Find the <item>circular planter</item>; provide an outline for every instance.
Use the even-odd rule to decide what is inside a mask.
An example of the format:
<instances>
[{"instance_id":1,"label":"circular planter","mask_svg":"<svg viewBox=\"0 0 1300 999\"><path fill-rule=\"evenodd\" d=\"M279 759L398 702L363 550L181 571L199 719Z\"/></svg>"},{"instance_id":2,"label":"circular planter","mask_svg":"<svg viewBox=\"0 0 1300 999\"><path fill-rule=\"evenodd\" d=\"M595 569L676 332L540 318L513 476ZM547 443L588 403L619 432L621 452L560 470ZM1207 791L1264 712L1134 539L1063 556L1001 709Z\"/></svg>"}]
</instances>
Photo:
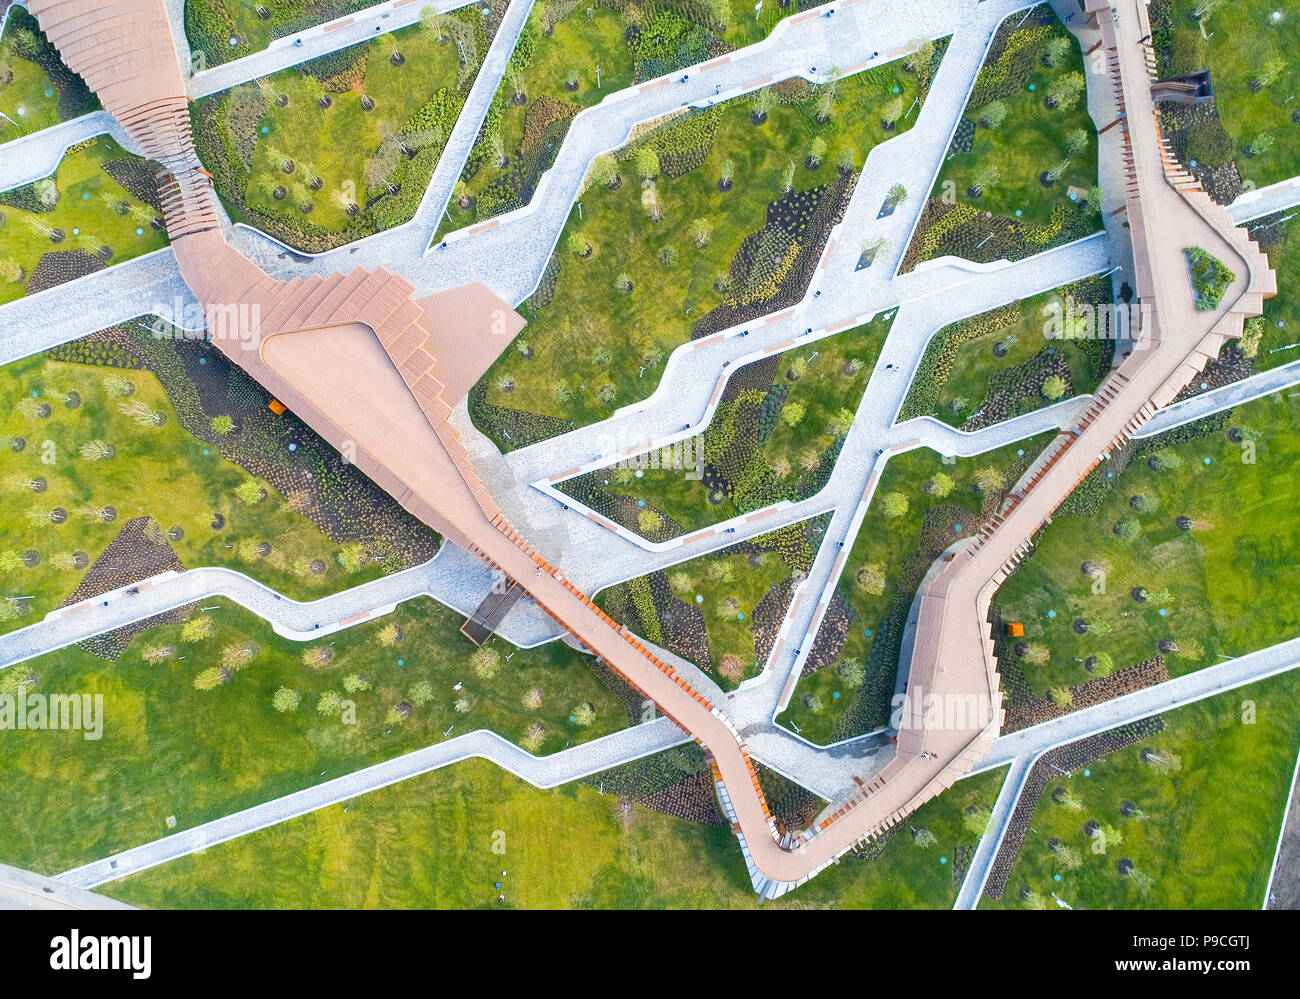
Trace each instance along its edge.
<instances>
[{"instance_id":1,"label":"circular planter","mask_svg":"<svg viewBox=\"0 0 1300 999\"><path fill-rule=\"evenodd\" d=\"M52 414L52 408L46 403L41 403L36 410L37 416L41 419L48 419Z\"/></svg>"},{"instance_id":2,"label":"circular planter","mask_svg":"<svg viewBox=\"0 0 1300 999\"><path fill-rule=\"evenodd\" d=\"M174 543L181 541L184 537L185 533L183 529L178 526L172 526L166 533L167 538Z\"/></svg>"},{"instance_id":3,"label":"circular planter","mask_svg":"<svg viewBox=\"0 0 1300 999\"><path fill-rule=\"evenodd\" d=\"M100 514L100 520L104 523L112 523L117 519L118 513L117 509L111 505L102 507Z\"/></svg>"},{"instance_id":4,"label":"circular planter","mask_svg":"<svg viewBox=\"0 0 1300 999\"><path fill-rule=\"evenodd\" d=\"M1233 427L1227 432L1227 436L1230 441L1234 443L1240 443L1243 439L1241 428Z\"/></svg>"},{"instance_id":5,"label":"circular planter","mask_svg":"<svg viewBox=\"0 0 1300 999\"><path fill-rule=\"evenodd\" d=\"M969 198L973 200L980 198L983 193L982 188L973 185L967 187L966 192Z\"/></svg>"},{"instance_id":6,"label":"circular planter","mask_svg":"<svg viewBox=\"0 0 1300 999\"><path fill-rule=\"evenodd\" d=\"M210 528L214 530L220 530L225 526L226 520L223 513L215 512L210 523Z\"/></svg>"},{"instance_id":7,"label":"circular planter","mask_svg":"<svg viewBox=\"0 0 1300 999\"><path fill-rule=\"evenodd\" d=\"M268 557L272 551L272 547L269 542L261 541L256 550L258 557L263 558Z\"/></svg>"},{"instance_id":8,"label":"circular planter","mask_svg":"<svg viewBox=\"0 0 1300 999\"><path fill-rule=\"evenodd\" d=\"M1080 635L1088 633L1088 625L1085 619L1081 618L1078 618L1074 620L1072 627L1075 633Z\"/></svg>"},{"instance_id":9,"label":"circular planter","mask_svg":"<svg viewBox=\"0 0 1300 999\"><path fill-rule=\"evenodd\" d=\"M100 259L106 261L111 260L114 254L112 249L107 246L100 246L96 252Z\"/></svg>"},{"instance_id":10,"label":"circular planter","mask_svg":"<svg viewBox=\"0 0 1300 999\"><path fill-rule=\"evenodd\" d=\"M64 402L65 407L70 410L75 410L81 405L82 401L80 394L74 390L69 392L65 395Z\"/></svg>"},{"instance_id":11,"label":"circular planter","mask_svg":"<svg viewBox=\"0 0 1300 999\"><path fill-rule=\"evenodd\" d=\"M405 62L405 58L403 54L399 52L393 52L390 56L390 64L395 67L401 67Z\"/></svg>"},{"instance_id":12,"label":"circular planter","mask_svg":"<svg viewBox=\"0 0 1300 999\"><path fill-rule=\"evenodd\" d=\"M11 452L20 452L24 450L26 445L25 439L21 437L14 437L10 445Z\"/></svg>"},{"instance_id":13,"label":"circular planter","mask_svg":"<svg viewBox=\"0 0 1300 999\"><path fill-rule=\"evenodd\" d=\"M1157 647L1160 653L1164 655L1168 655L1175 651L1176 647L1176 643L1168 639L1164 639L1157 642Z\"/></svg>"},{"instance_id":14,"label":"circular planter","mask_svg":"<svg viewBox=\"0 0 1300 999\"><path fill-rule=\"evenodd\" d=\"M1096 834L1100 824L1095 820L1089 820L1085 824L1083 828L1084 835L1091 838Z\"/></svg>"},{"instance_id":15,"label":"circular planter","mask_svg":"<svg viewBox=\"0 0 1300 999\"><path fill-rule=\"evenodd\" d=\"M310 190L315 191L319 191L323 188L324 184L323 178L316 176L313 179L309 185Z\"/></svg>"},{"instance_id":16,"label":"circular planter","mask_svg":"<svg viewBox=\"0 0 1300 999\"><path fill-rule=\"evenodd\" d=\"M751 111L750 116L751 123L755 125L761 125L765 123L768 117L767 112Z\"/></svg>"},{"instance_id":17,"label":"circular planter","mask_svg":"<svg viewBox=\"0 0 1300 999\"><path fill-rule=\"evenodd\" d=\"M89 559L87 553L81 550L76 550L72 555L74 568L78 570L84 570L89 564Z\"/></svg>"},{"instance_id":18,"label":"circular planter","mask_svg":"<svg viewBox=\"0 0 1300 999\"><path fill-rule=\"evenodd\" d=\"M1158 457L1152 456L1147 461L1148 468L1153 471L1160 471L1163 467Z\"/></svg>"},{"instance_id":19,"label":"circular planter","mask_svg":"<svg viewBox=\"0 0 1300 999\"><path fill-rule=\"evenodd\" d=\"M1041 173L1039 179L1040 184L1045 188L1049 188L1053 186L1056 181L1046 172Z\"/></svg>"},{"instance_id":20,"label":"circular planter","mask_svg":"<svg viewBox=\"0 0 1300 999\"><path fill-rule=\"evenodd\" d=\"M322 95L317 102L322 110L328 109L333 103L332 98L328 95Z\"/></svg>"},{"instance_id":21,"label":"circular planter","mask_svg":"<svg viewBox=\"0 0 1300 999\"><path fill-rule=\"evenodd\" d=\"M63 230L59 228L55 228L49 235L50 241L55 244L62 242L65 239L66 235Z\"/></svg>"},{"instance_id":22,"label":"circular planter","mask_svg":"<svg viewBox=\"0 0 1300 999\"><path fill-rule=\"evenodd\" d=\"M43 493L47 488L47 482L45 478L38 476L31 480L32 482L32 491L36 493Z\"/></svg>"},{"instance_id":23,"label":"circular planter","mask_svg":"<svg viewBox=\"0 0 1300 999\"><path fill-rule=\"evenodd\" d=\"M1135 602L1144 603L1147 599L1146 593L1143 587L1137 586L1132 588L1131 593L1131 597Z\"/></svg>"},{"instance_id":24,"label":"circular planter","mask_svg":"<svg viewBox=\"0 0 1300 999\"><path fill-rule=\"evenodd\" d=\"M1118 873L1122 876L1127 876L1131 874L1135 868L1133 861L1127 858L1123 858L1117 862L1116 866Z\"/></svg>"},{"instance_id":25,"label":"circular planter","mask_svg":"<svg viewBox=\"0 0 1300 999\"><path fill-rule=\"evenodd\" d=\"M372 111L375 106L375 102L367 95L363 95L359 101L363 111L368 112Z\"/></svg>"},{"instance_id":26,"label":"circular planter","mask_svg":"<svg viewBox=\"0 0 1300 999\"><path fill-rule=\"evenodd\" d=\"M579 83L576 81L566 81L565 86L566 90L570 92L576 92L579 87Z\"/></svg>"},{"instance_id":27,"label":"circular planter","mask_svg":"<svg viewBox=\"0 0 1300 999\"><path fill-rule=\"evenodd\" d=\"M41 558L40 553L35 550L28 550L23 553L22 561L26 568L34 568L40 564Z\"/></svg>"},{"instance_id":28,"label":"circular planter","mask_svg":"<svg viewBox=\"0 0 1300 999\"><path fill-rule=\"evenodd\" d=\"M1026 655L1029 650L1028 643L1022 642L1017 642L1013 648L1014 653L1019 657Z\"/></svg>"},{"instance_id":29,"label":"circular planter","mask_svg":"<svg viewBox=\"0 0 1300 999\"><path fill-rule=\"evenodd\" d=\"M886 132L892 132L896 127L896 122L892 121L887 122L882 120L880 124L881 129Z\"/></svg>"},{"instance_id":30,"label":"circular planter","mask_svg":"<svg viewBox=\"0 0 1300 999\"><path fill-rule=\"evenodd\" d=\"M717 189L721 192L728 192L733 186L733 181L725 180L720 179L717 183Z\"/></svg>"},{"instance_id":31,"label":"circular planter","mask_svg":"<svg viewBox=\"0 0 1300 999\"><path fill-rule=\"evenodd\" d=\"M278 186L273 190L272 195L273 199L277 201L282 200L287 196L287 189L282 186Z\"/></svg>"},{"instance_id":32,"label":"circular planter","mask_svg":"<svg viewBox=\"0 0 1300 999\"><path fill-rule=\"evenodd\" d=\"M621 187L622 181L621 175L616 174L615 178L606 185L608 190L614 191L619 189Z\"/></svg>"},{"instance_id":33,"label":"circular planter","mask_svg":"<svg viewBox=\"0 0 1300 999\"><path fill-rule=\"evenodd\" d=\"M1125 799L1119 806L1119 812L1122 817L1131 817L1136 810L1135 804L1130 800Z\"/></svg>"},{"instance_id":34,"label":"circular planter","mask_svg":"<svg viewBox=\"0 0 1300 999\"><path fill-rule=\"evenodd\" d=\"M527 94L523 92L520 92L512 94L511 101L515 106L522 106L527 103Z\"/></svg>"},{"instance_id":35,"label":"circular planter","mask_svg":"<svg viewBox=\"0 0 1300 999\"><path fill-rule=\"evenodd\" d=\"M1178 516L1175 521L1176 527L1181 531L1185 532L1191 530L1193 523L1190 518L1183 516Z\"/></svg>"},{"instance_id":36,"label":"circular planter","mask_svg":"<svg viewBox=\"0 0 1300 999\"><path fill-rule=\"evenodd\" d=\"M287 95L283 94L279 94L276 100L277 106L281 108L287 107L289 103L289 99Z\"/></svg>"},{"instance_id":37,"label":"circular planter","mask_svg":"<svg viewBox=\"0 0 1300 999\"><path fill-rule=\"evenodd\" d=\"M317 576L324 575L327 570L327 566L324 560L317 558L312 561L309 567L312 574Z\"/></svg>"},{"instance_id":38,"label":"circular planter","mask_svg":"<svg viewBox=\"0 0 1300 999\"><path fill-rule=\"evenodd\" d=\"M50 511L49 519L53 524L60 525L67 522L68 517L68 513L66 509L61 507L56 507Z\"/></svg>"},{"instance_id":39,"label":"circular planter","mask_svg":"<svg viewBox=\"0 0 1300 999\"><path fill-rule=\"evenodd\" d=\"M1055 852L1058 848L1060 844L1059 838L1055 837L1051 837L1047 842L1046 847L1051 851Z\"/></svg>"}]
</instances>

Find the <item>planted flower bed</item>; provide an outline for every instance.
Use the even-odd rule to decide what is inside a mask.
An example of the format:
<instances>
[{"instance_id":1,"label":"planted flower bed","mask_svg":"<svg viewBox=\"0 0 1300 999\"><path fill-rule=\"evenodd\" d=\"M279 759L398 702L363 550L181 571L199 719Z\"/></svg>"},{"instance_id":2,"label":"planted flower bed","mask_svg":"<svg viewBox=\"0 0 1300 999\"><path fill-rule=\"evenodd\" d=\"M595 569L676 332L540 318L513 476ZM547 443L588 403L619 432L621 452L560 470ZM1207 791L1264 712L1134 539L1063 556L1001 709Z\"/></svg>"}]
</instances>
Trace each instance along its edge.
<instances>
[{"instance_id":1,"label":"planted flower bed","mask_svg":"<svg viewBox=\"0 0 1300 999\"><path fill-rule=\"evenodd\" d=\"M1200 247L1192 247L1185 250L1197 311L1213 311L1218 308L1228 287L1235 279L1235 274L1222 262Z\"/></svg>"}]
</instances>

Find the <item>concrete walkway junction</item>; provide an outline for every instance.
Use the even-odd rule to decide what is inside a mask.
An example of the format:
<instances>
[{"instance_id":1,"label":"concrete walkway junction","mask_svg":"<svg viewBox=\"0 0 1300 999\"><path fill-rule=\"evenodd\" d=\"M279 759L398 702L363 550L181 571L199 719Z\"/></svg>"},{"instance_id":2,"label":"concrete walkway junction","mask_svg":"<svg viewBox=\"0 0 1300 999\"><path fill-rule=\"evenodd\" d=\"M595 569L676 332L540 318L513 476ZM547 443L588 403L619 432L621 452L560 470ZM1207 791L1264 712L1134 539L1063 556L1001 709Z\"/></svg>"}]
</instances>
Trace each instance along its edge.
<instances>
[{"instance_id":1,"label":"concrete walkway junction","mask_svg":"<svg viewBox=\"0 0 1300 999\"><path fill-rule=\"evenodd\" d=\"M630 88L581 113L530 206L449 238L446 251L428 245L532 4L512 1L414 220L318 258L288 253L255 230L231 226L196 159L189 130L188 101L416 20L414 0L385 3L266 51L186 78L189 55L173 0L29 0L29 7L68 65L98 94L105 111L10 143L0 171L0 190L49 174L67 145L106 130L164 167L168 249L0 308L0 363L147 313L156 302L245 303L262 307L256 349L244 349L252 330L214 330L214 344L337 448L350 441L363 471L449 542L431 563L310 604L296 604L229 570L201 569L151 580L139 593L104 594L82 613L61 613L0 639L0 664L10 664L204 596L225 593L294 638L335 629L425 592L468 613L494 570L505 573L531 596L507 616L500 633L525 645L563 637L601 657L656 705L665 718L538 760L489 732L472 733L85 866L62 877L87 888L471 755L485 756L544 788L692 739L702 745L758 893L777 898L884 831L973 769L1012 764L994 815L1008 817L1031 759L1090 725L1109 727L1262 676L1300 663L1290 643L1162 685L1000 740L999 682L986 615L994 593L1059 502L1121 443L1300 381L1293 365L1171 407L1167 405L1277 289L1266 259L1237 224L1300 201L1296 182L1250 193L1227 212L1212 202L1169 154L1155 115L1150 28L1143 0L1091 1L1070 26L1090 54L1089 108L1100 129L1108 231L1012 265L937 260L902 276L894 274L996 28L1024 0L939 0L933 4L848 0L786 19L766 41L692 72L682 86ZM915 38L953 36L915 127L872 151L844 220L833 234L806 300L742 342L737 329L678 349L653 396L601 423L502 457L467 421L465 394L524 324L511 307L536 287L592 157L623 142L634 125L690 103L734 96L792 74L818 79L814 66L862 68L897 58ZM655 547L559 504L550 484L572 473L575 454L590 468L671 438L687 415L696 429L708 419L716 386L749 355L793 339L828 336L891 309L899 310L830 483L818 496L773 512L756 526ZM921 710L905 711L890 753L871 737L818 748L772 723L789 698L885 460L921 445L949 454L975 454L1048 430L1060 431L979 535L936 562L917 597L907 688L938 696L970 697L988 709L956 728L930 725ZM929 336L948 322L1106 270L1123 270L1139 302L1140 336L1096 392L969 435L928 420L894 422ZM584 593L828 510L834 516L763 675L726 696L699 669L645 643L599 611ZM806 834L778 836L751 762L757 757L833 802ZM1203 246L1236 274L1215 312L1193 309L1182 249ZM1002 833L984 839L958 904L976 899ZM888 265L855 273L856 250L868 233L890 239ZM872 217L886 190L900 180L916 197L883 224ZM487 331L505 314L505 337Z\"/></svg>"}]
</instances>

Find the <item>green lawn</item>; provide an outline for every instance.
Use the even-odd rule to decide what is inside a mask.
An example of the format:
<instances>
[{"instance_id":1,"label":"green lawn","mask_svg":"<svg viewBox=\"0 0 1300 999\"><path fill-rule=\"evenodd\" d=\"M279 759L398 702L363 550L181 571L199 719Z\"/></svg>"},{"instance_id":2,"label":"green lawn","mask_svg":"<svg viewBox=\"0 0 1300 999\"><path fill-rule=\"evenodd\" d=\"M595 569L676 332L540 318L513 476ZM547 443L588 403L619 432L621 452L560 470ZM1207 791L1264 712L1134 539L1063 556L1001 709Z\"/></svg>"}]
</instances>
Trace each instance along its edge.
<instances>
[{"instance_id":1,"label":"green lawn","mask_svg":"<svg viewBox=\"0 0 1300 999\"><path fill-rule=\"evenodd\" d=\"M1093 277L946 326L932 337L899 417L904 420L927 415L969 432L1027 413L1068 397L1092 392L1109 366L1114 340L1095 338L1097 317L1108 323L1111 289L1109 280ZM1062 339L1048 339L1048 332L1064 332ZM1083 328L1084 318L1093 325Z\"/></svg>"},{"instance_id":2,"label":"green lawn","mask_svg":"<svg viewBox=\"0 0 1300 999\"><path fill-rule=\"evenodd\" d=\"M676 819L638 805L626 817L620 814L618 798L579 783L544 792L476 759L372 793L342 806L331 807L105 886L101 891L137 905L165 908L647 908L666 909L758 907L736 839L729 830ZM873 861L851 855L792 893L761 906L765 909L950 908L959 888L953 861L973 850L976 840L963 815L968 808L980 811L992 806L1005 772L997 771L965 779L918 811L911 821L935 834L936 845L919 848L906 830L900 831Z\"/></svg>"},{"instance_id":3,"label":"green lawn","mask_svg":"<svg viewBox=\"0 0 1300 999\"><path fill-rule=\"evenodd\" d=\"M1202 23L1190 16L1203 5L1201 0L1173 0L1167 29L1157 32L1156 48L1170 59L1160 67L1164 76L1210 69L1218 117L1234 144L1229 159L1236 164L1242 178L1261 188L1300 174L1300 134L1295 97L1300 91L1300 66L1293 55L1300 44L1300 12L1271 0L1236 0L1218 5ZM1270 149L1251 156L1262 135L1270 135L1275 141ZM1252 90L1252 81L1264 83Z\"/></svg>"},{"instance_id":4,"label":"green lawn","mask_svg":"<svg viewBox=\"0 0 1300 999\"><path fill-rule=\"evenodd\" d=\"M700 445L694 445L692 478L671 451L657 458L658 467L634 468L635 459L561 482L556 487L620 524L655 541L682 535L783 500L795 501L818 492L829 478L895 313L890 312L868 324L743 366L733 373ZM645 510L655 522L648 528L640 522Z\"/></svg>"},{"instance_id":5,"label":"green lawn","mask_svg":"<svg viewBox=\"0 0 1300 999\"><path fill-rule=\"evenodd\" d=\"M6 862L50 874L165 835L172 815L178 831L321 782L398 755L474 729L488 728L522 744L531 724L545 725L538 751L546 754L626 726L625 706L589 667L590 659L558 641L534 650L518 650L493 638L500 672L482 680L470 658L474 646L458 633L461 615L423 597L386 616L306 645L281 639L264 622L225 599L214 599L190 618L208 617L214 633L198 642L186 643L179 624L160 625L139 636L115 665L72 647L0 672L10 684L34 672L40 693L102 693L105 727L100 741L88 741L75 731L0 732L2 769L7 803L0 817L0 854ZM195 678L250 640L257 649L251 661L214 690L195 689ZM318 699L327 690L354 701L355 716L319 714ZM282 685L302 695L296 711L281 714L272 706L272 697ZM334 653L331 661L316 668L303 664L304 653L320 649ZM588 727L571 721L575 707L585 702L595 708ZM394 622L404 634L397 646L383 646L383 630ZM349 694L346 680L354 674L368 679L370 688ZM151 665L147 651L173 646L173 657ZM395 720L389 712L404 702L412 709L406 720ZM525 693L539 687L540 705L524 707ZM423 698L417 684L431 684Z\"/></svg>"},{"instance_id":6,"label":"green lawn","mask_svg":"<svg viewBox=\"0 0 1300 999\"><path fill-rule=\"evenodd\" d=\"M956 540L974 535L982 517L995 507L1053 435L1040 436L978 456L947 463L935 452L921 448L893 457L887 463L844 566L833 602L808 660L821 666L801 679L778 722L823 745L859 734L886 723L898 668L901 632L916 589L936 556ZM890 517L885 508L902 500L902 512Z\"/></svg>"},{"instance_id":7,"label":"green lawn","mask_svg":"<svg viewBox=\"0 0 1300 999\"><path fill-rule=\"evenodd\" d=\"M1174 676L1300 635L1300 608L1292 586L1300 556L1300 492L1294 472L1300 453L1295 401L1280 393L1237 408L1228 423L1247 439L1235 444L1224 431L1168 447L1143 443L1092 516L1055 515L1033 554L1003 586L995 600L1004 620L1024 623L1026 645L1050 652L1050 661L1036 666L1022 659L1019 665L1036 697L1056 686L1072 686L1090 678L1081 661L1105 652L1119 669L1156 655L1160 641L1174 641L1180 649L1164 657ZM1115 535L1115 524L1133 522L1141 532L1128 542ZM1089 578L1081 570L1086 561L1104 572ZM1164 467L1154 472L1147 463L1154 453ZM1081 617L1089 632L1077 635L1073 625ZM1145 588L1147 599L1140 603L1132 595L1135 588ZM1193 526L1185 532L1175 522L1186 516ZM1134 509L1131 498L1140 497L1141 512Z\"/></svg>"},{"instance_id":8,"label":"green lawn","mask_svg":"<svg viewBox=\"0 0 1300 999\"><path fill-rule=\"evenodd\" d=\"M1099 205L1089 204L1088 191L1098 184L1096 129L1087 111L1083 57L1077 42L1045 4L1028 13L1009 15L976 83L959 129L939 175L904 263L906 270L927 259L950 254L982 262L1023 258L1100 230ZM1047 105L1070 79L1080 88L1050 109ZM1002 107L1003 119L991 128L981 123L992 105ZM1078 132L1079 147L1071 149L1072 133ZM1054 41L1061 50L1052 55Z\"/></svg>"},{"instance_id":9,"label":"green lawn","mask_svg":"<svg viewBox=\"0 0 1300 999\"><path fill-rule=\"evenodd\" d=\"M775 86L765 122L753 124L754 98L734 99L707 110L663 120L618 152L616 162L598 161L617 173L614 189L590 178L572 213L539 291L521 308L530 322L527 330L493 366L471 395L471 416L502 450L509 450L603 418L654 391L669 353L683 342L795 303L806 287L831 224L871 146L909 127L918 74L905 72L901 61L840 80L819 90L797 80ZM881 128L882 107L900 118L891 132ZM818 125L819 103L832 94L828 122Z\"/></svg>"},{"instance_id":10,"label":"green lawn","mask_svg":"<svg viewBox=\"0 0 1300 999\"><path fill-rule=\"evenodd\" d=\"M1002 900L982 899L984 908L1022 908L1046 900L1045 908L1054 909L1053 891L1075 909L1259 909L1263 902L1295 764L1300 711L1300 676L1293 672L1164 713L1164 731L1104 758L1049 782L1034 812L1025 841ZM1102 853L1099 841L1084 834L1083 825L1091 819L1121 835L1117 844L1111 834ZM1072 792L1080 807L1053 803L1052 792L1061 786ZM1166 754L1157 760L1170 762L1164 771L1143 760L1143 750ZM1116 870L1120 860L1130 860L1140 877L1124 877ZM1051 837L1065 845L1065 856L1046 847ZM1127 800L1139 811L1125 818L1119 808ZM1070 850L1078 855L1079 865L1071 870ZM1023 888L1033 893L1027 901L1019 896Z\"/></svg>"},{"instance_id":11,"label":"green lawn","mask_svg":"<svg viewBox=\"0 0 1300 999\"><path fill-rule=\"evenodd\" d=\"M143 160L125 152L111 137L104 135L70 148L52 177L0 194L0 304L168 245L166 232L151 225L160 212L114 180L105 167L130 172L135 184L147 177L151 187L152 173ZM100 252L105 247L112 255Z\"/></svg>"},{"instance_id":12,"label":"green lawn","mask_svg":"<svg viewBox=\"0 0 1300 999\"><path fill-rule=\"evenodd\" d=\"M266 493L260 502L247 503L235 490L251 480L247 472L186 431L170 399L153 373L60 362L39 354L4 367L0 387L0 592L4 597L31 596L17 605L0 599L0 631L24 625L53 609L77 587L86 570L132 518L149 517L165 532L178 527L184 536L169 541L185 567L220 565L243 571L293 598L308 600L372 579L403 566L398 557L379 562L368 558L366 545L337 545L265 480L256 480ZM30 568L20 561L27 552L37 552L39 562ZM67 514L63 523L51 522L50 513L59 508ZM270 552L260 557L255 547L269 542ZM116 513L105 519L108 506Z\"/></svg>"},{"instance_id":13,"label":"green lawn","mask_svg":"<svg viewBox=\"0 0 1300 999\"><path fill-rule=\"evenodd\" d=\"M729 690L762 671L798 582L810 569L830 517L823 516L779 529L732 546L673 565L669 569L636 578L601 591L596 598L597 605L643 637L668 648L709 672L723 689Z\"/></svg>"},{"instance_id":14,"label":"green lawn","mask_svg":"<svg viewBox=\"0 0 1300 999\"><path fill-rule=\"evenodd\" d=\"M539 178L553 163L574 116L608 96L639 83L708 59L712 55L760 41L782 20L801 9L797 0L784 8L772 2L755 16L744 4L731 13L727 0L713 0L706 8L665 10L540 4L534 7L462 176L463 185L457 189L434 241L443 235L529 203Z\"/></svg>"},{"instance_id":15,"label":"green lawn","mask_svg":"<svg viewBox=\"0 0 1300 999\"><path fill-rule=\"evenodd\" d=\"M186 0L184 7L184 24L197 71L258 52L266 48L273 39L288 35L375 5L373 0L231 0Z\"/></svg>"},{"instance_id":16,"label":"green lawn","mask_svg":"<svg viewBox=\"0 0 1300 999\"><path fill-rule=\"evenodd\" d=\"M247 83L201 100L194 110L196 145L232 218L262 227L273 235L309 251L324 250L407 221L414 215L490 42L477 6L468 7L445 17L439 33L419 23L271 75L262 84ZM460 62L457 40L464 46L468 62Z\"/></svg>"},{"instance_id":17,"label":"green lawn","mask_svg":"<svg viewBox=\"0 0 1300 999\"><path fill-rule=\"evenodd\" d=\"M11 6L8 10L0 43L0 143L33 133L96 109L98 102L80 79L65 68L34 18L23 8Z\"/></svg>"}]
</instances>

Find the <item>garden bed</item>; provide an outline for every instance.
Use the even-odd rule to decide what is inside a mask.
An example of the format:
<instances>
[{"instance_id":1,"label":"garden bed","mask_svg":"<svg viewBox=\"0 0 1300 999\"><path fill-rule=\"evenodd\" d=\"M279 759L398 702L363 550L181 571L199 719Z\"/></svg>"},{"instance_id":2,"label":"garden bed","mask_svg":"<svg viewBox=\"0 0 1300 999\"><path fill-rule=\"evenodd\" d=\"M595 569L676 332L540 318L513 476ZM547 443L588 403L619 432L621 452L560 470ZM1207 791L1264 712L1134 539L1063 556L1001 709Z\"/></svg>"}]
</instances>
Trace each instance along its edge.
<instances>
[{"instance_id":1,"label":"garden bed","mask_svg":"<svg viewBox=\"0 0 1300 999\"><path fill-rule=\"evenodd\" d=\"M602 590L596 597L597 606L651 642L664 647L701 667L726 691L763 670L797 585L809 571L830 516L824 516L800 522Z\"/></svg>"},{"instance_id":2,"label":"garden bed","mask_svg":"<svg viewBox=\"0 0 1300 999\"><path fill-rule=\"evenodd\" d=\"M233 221L248 223L301 250L319 253L408 221L414 216L488 48L497 22L472 5L447 15L440 22L442 34L420 25L397 30L203 99L192 108L196 149ZM492 9L504 8L503 0L493 0Z\"/></svg>"},{"instance_id":3,"label":"garden bed","mask_svg":"<svg viewBox=\"0 0 1300 999\"><path fill-rule=\"evenodd\" d=\"M776 719L815 743L824 744L862 734L887 723L897 675L904 627L916 590L936 557L956 540L973 536L1052 435L1044 435L972 458L946 462L937 454L923 448L892 457L885 467L836 586L837 611L824 619L809 657L817 666L801 678L785 711Z\"/></svg>"},{"instance_id":4,"label":"garden bed","mask_svg":"<svg viewBox=\"0 0 1300 999\"><path fill-rule=\"evenodd\" d=\"M681 112L638 128L631 142L612 154L597 157L566 228L537 296L520 306L529 328L490 368L469 403L474 423L505 452L546 438L567 426L588 425L653 392L669 353L684 342L792 305L801 299L823 251L828 232L842 215L868 149L909 126L920 73L907 73L900 60L815 88L799 78L696 112ZM880 126L885 113L898 117L891 130ZM928 56L936 64L944 46L938 45ZM751 116L761 107L765 116L757 125Z\"/></svg>"},{"instance_id":5,"label":"garden bed","mask_svg":"<svg viewBox=\"0 0 1300 999\"><path fill-rule=\"evenodd\" d=\"M978 262L1021 259L1101 230L1096 130L1086 108L1084 62L1077 42L1045 3L1029 11L1012 14L999 27L973 89L962 121L903 259L901 270L906 273L925 260L950 254ZM1071 196L1071 188L1087 192L1083 197Z\"/></svg>"},{"instance_id":6,"label":"garden bed","mask_svg":"<svg viewBox=\"0 0 1300 999\"><path fill-rule=\"evenodd\" d=\"M100 104L80 77L67 68L35 19L23 7L9 6L6 12L0 12L5 31L0 39L0 108L9 117L0 119L0 144L97 110Z\"/></svg>"},{"instance_id":7,"label":"garden bed","mask_svg":"<svg viewBox=\"0 0 1300 999\"><path fill-rule=\"evenodd\" d=\"M0 304L41 291L166 246L168 241L157 200L157 190L147 182L156 165L125 153L111 137L104 135L69 147L54 175L0 194Z\"/></svg>"},{"instance_id":8,"label":"garden bed","mask_svg":"<svg viewBox=\"0 0 1300 999\"><path fill-rule=\"evenodd\" d=\"M688 467L686 445L638 456L558 483L557 488L617 523L653 541L667 540L785 500L796 501L816 494L827 483L854 418L854 413L894 316L892 312L868 325L751 362L732 373L704 435L691 441Z\"/></svg>"}]
</instances>

